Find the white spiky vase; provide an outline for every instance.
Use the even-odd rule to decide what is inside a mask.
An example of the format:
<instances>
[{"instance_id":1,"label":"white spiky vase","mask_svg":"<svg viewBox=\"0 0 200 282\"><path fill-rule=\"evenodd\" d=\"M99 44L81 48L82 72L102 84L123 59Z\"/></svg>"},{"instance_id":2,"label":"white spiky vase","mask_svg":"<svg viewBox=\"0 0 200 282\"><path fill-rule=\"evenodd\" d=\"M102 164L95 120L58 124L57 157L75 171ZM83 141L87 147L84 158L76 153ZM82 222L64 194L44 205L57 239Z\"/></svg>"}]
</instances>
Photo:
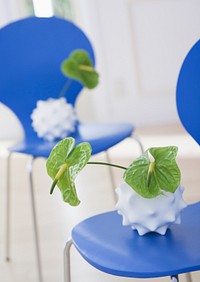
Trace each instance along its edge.
<instances>
[{"instance_id":1,"label":"white spiky vase","mask_svg":"<svg viewBox=\"0 0 200 282\"><path fill-rule=\"evenodd\" d=\"M118 212L123 218L122 225L130 225L132 229L138 231L139 235L143 235L149 232L156 232L164 236L171 224L179 224L181 220L180 214L182 209L188 205L183 201L182 195L184 190L182 186L179 186L175 192L176 193L165 192L165 195L160 195L154 198L149 198L151 199L144 198L138 194L127 184L123 182L116 190L118 197L118 201L116 205Z\"/></svg>"},{"instance_id":2,"label":"white spiky vase","mask_svg":"<svg viewBox=\"0 0 200 282\"><path fill-rule=\"evenodd\" d=\"M38 137L43 138L49 141L51 141L64 138L68 136L75 131L75 126L77 119L76 113L75 113L74 109L71 104L67 103L66 98L61 98L55 99L51 98L45 101L40 100L37 102L37 106L33 111L31 115L33 129L37 132Z\"/></svg>"}]
</instances>

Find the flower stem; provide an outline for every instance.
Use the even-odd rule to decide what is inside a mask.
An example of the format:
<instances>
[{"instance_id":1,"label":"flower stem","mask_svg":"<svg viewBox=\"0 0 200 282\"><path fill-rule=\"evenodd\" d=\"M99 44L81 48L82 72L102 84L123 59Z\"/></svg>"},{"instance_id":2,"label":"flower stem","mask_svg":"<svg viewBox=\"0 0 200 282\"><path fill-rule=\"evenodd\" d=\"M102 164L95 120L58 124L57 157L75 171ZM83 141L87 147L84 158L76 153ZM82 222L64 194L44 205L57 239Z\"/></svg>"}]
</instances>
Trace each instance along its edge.
<instances>
[{"instance_id":1,"label":"flower stem","mask_svg":"<svg viewBox=\"0 0 200 282\"><path fill-rule=\"evenodd\" d=\"M89 162L86 164L92 164L101 165L110 166L118 168L125 170L128 168L118 165L104 162Z\"/></svg>"},{"instance_id":2,"label":"flower stem","mask_svg":"<svg viewBox=\"0 0 200 282\"><path fill-rule=\"evenodd\" d=\"M57 173L53 182L50 190L50 194L52 194L57 183L59 179L62 175L67 169L68 168L68 164L66 163L62 165ZM119 165L103 162L89 162L86 164L90 164L94 165L92 164L101 165L110 166L118 168L125 170L128 168Z\"/></svg>"},{"instance_id":3,"label":"flower stem","mask_svg":"<svg viewBox=\"0 0 200 282\"><path fill-rule=\"evenodd\" d=\"M61 91L59 97L59 98L64 97L72 82L72 79L68 79L64 85L64 86Z\"/></svg>"}]
</instances>

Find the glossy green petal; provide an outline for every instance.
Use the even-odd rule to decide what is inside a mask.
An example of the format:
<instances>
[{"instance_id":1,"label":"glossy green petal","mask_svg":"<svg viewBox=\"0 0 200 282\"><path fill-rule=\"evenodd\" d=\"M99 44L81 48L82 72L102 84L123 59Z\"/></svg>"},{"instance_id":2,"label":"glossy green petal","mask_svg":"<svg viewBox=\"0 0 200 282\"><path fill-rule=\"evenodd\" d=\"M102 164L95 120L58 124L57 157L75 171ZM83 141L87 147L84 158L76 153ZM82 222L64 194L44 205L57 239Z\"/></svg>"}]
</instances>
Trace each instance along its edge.
<instances>
[{"instance_id":1,"label":"glossy green petal","mask_svg":"<svg viewBox=\"0 0 200 282\"><path fill-rule=\"evenodd\" d=\"M64 75L70 78L77 80L81 83L86 87L90 89L94 88L98 85L99 76L98 74L93 67L92 62L87 52L83 50L74 50L70 55L68 59L64 60L61 66L61 69Z\"/></svg>"},{"instance_id":2,"label":"glossy green petal","mask_svg":"<svg viewBox=\"0 0 200 282\"><path fill-rule=\"evenodd\" d=\"M130 186L140 195L145 198L153 198L159 195L164 193L164 191L171 192L175 192L179 185L181 176L180 171L176 162L177 147L173 146L169 146L167 147L157 147L148 149L147 151L133 162L124 173L124 179L126 183ZM151 162L149 158L149 152L154 159L154 163L152 167ZM149 169L151 165L152 169Z\"/></svg>"},{"instance_id":3,"label":"glossy green petal","mask_svg":"<svg viewBox=\"0 0 200 282\"><path fill-rule=\"evenodd\" d=\"M77 206L80 202L77 195L76 190L75 183L75 179L78 174L84 167L87 163L91 155L92 150L90 144L86 142L80 143L78 146L74 147L75 141L73 138L69 137L70 138L66 138L59 142L57 144L53 149L46 163L47 173L54 181L58 173L65 163L66 165L66 169L61 175L58 179L56 183L60 190L63 196L63 200L73 206Z\"/></svg>"}]
</instances>

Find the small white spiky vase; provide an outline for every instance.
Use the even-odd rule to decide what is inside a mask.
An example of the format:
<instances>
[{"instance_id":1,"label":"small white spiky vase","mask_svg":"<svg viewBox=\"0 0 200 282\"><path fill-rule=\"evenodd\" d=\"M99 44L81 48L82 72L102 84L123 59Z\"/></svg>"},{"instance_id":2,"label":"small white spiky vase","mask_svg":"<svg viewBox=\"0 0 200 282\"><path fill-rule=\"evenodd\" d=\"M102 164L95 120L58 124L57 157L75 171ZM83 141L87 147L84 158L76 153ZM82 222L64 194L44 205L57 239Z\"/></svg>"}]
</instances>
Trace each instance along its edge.
<instances>
[{"instance_id":1,"label":"small white spiky vase","mask_svg":"<svg viewBox=\"0 0 200 282\"><path fill-rule=\"evenodd\" d=\"M36 107L33 111L31 115L33 129L37 132L37 136L43 138L49 141L51 141L64 138L68 136L75 131L75 125L77 121L77 117L74 109L71 104L67 103L66 98L60 98L56 99L50 98L47 101L39 100Z\"/></svg>"},{"instance_id":2,"label":"small white spiky vase","mask_svg":"<svg viewBox=\"0 0 200 282\"><path fill-rule=\"evenodd\" d=\"M183 192L184 190L182 186L179 186L175 192L176 193L165 192L165 195L160 195L154 198L149 198L151 199L144 198L138 194L127 184L123 182L116 190L118 197L118 201L116 205L117 212L123 217L122 225L130 225L132 229L138 231L139 235L143 235L150 232L155 232L164 235L171 224L178 224L182 221L180 216L181 210L187 206L182 197Z\"/></svg>"}]
</instances>

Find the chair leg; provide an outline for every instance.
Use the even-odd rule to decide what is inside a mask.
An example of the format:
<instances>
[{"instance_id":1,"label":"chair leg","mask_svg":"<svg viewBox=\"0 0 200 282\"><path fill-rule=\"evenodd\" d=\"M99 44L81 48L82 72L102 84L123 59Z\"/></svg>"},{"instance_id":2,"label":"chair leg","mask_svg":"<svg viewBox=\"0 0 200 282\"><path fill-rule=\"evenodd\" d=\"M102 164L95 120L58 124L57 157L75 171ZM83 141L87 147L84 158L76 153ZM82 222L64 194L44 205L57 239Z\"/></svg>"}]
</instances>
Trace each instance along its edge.
<instances>
[{"instance_id":1,"label":"chair leg","mask_svg":"<svg viewBox=\"0 0 200 282\"><path fill-rule=\"evenodd\" d=\"M66 243L64 250L64 282L71 282L71 272L70 265L71 267L70 262L70 250L73 243L71 237Z\"/></svg>"},{"instance_id":2,"label":"chair leg","mask_svg":"<svg viewBox=\"0 0 200 282\"><path fill-rule=\"evenodd\" d=\"M173 275L170 277L170 281L173 282L179 282L179 278L178 275Z\"/></svg>"},{"instance_id":3,"label":"chair leg","mask_svg":"<svg viewBox=\"0 0 200 282\"><path fill-rule=\"evenodd\" d=\"M111 181L111 185L112 185L114 191L115 191L116 186L113 173L113 170L111 166L108 167L108 168ZM132 135L131 138L133 138L139 145L141 152L142 153L144 153L144 149L142 144L138 136L134 135ZM111 159L109 155L108 150L105 151L106 157L106 161L109 163L111 163ZM115 201L117 200L117 197L115 193L114 192L114 197Z\"/></svg>"},{"instance_id":4,"label":"chair leg","mask_svg":"<svg viewBox=\"0 0 200 282\"><path fill-rule=\"evenodd\" d=\"M140 148L142 155L144 152L144 148L142 143L139 137L133 134L131 137L132 138L137 142Z\"/></svg>"},{"instance_id":5,"label":"chair leg","mask_svg":"<svg viewBox=\"0 0 200 282\"><path fill-rule=\"evenodd\" d=\"M111 182L112 187L114 192L114 198L115 202L117 200L117 196L115 192L115 190L116 186L114 177L113 170L111 166L108 166L108 170ZM109 154L108 151L109 150L105 151L106 159L107 162L110 163L111 163L111 159Z\"/></svg>"},{"instance_id":6,"label":"chair leg","mask_svg":"<svg viewBox=\"0 0 200 282\"><path fill-rule=\"evenodd\" d=\"M40 250L39 245L39 241L38 230L36 213L35 202L33 187L33 165L34 157L31 157L27 167L28 169L29 178L30 192L31 199L32 213L33 219L34 237L35 241L36 257L37 261L38 277L38 281L41 282L43 281L42 273L41 260Z\"/></svg>"},{"instance_id":7,"label":"chair leg","mask_svg":"<svg viewBox=\"0 0 200 282\"><path fill-rule=\"evenodd\" d=\"M11 157L12 153L10 151L7 160L7 171L6 188L6 235L5 242L6 242L5 246L6 250L5 252L6 256L5 258L8 263L10 260L10 187L10 171Z\"/></svg>"}]
</instances>

